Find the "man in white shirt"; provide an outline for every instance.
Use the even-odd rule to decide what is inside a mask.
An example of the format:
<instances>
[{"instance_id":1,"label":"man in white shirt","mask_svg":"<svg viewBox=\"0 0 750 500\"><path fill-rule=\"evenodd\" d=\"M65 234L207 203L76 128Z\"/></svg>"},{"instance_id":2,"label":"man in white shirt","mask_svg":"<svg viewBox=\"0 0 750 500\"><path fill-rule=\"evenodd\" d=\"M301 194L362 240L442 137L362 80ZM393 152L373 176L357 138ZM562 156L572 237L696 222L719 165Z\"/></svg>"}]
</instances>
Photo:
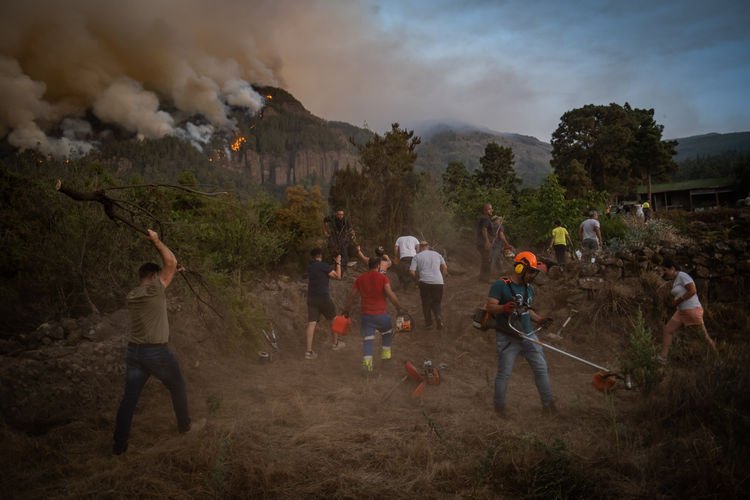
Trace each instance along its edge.
<instances>
[{"instance_id":1,"label":"man in white shirt","mask_svg":"<svg viewBox=\"0 0 750 500\"><path fill-rule=\"evenodd\" d=\"M592 210L589 215L590 215L589 219L584 220L579 227L579 236L581 239L581 245L584 255L596 254L596 253L602 245L602 238L600 228L600 224L598 220L598 211Z\"/></svg>"},{"instance_id":2,"label":"man in white shirt","mask_svg":"<svg viewBox=\"0 0 750 500\"><path fill-rule=\"evenodd\" d=\"M401 236L396 241L394 247L394 269L396 272L403 290L407 289L412 285L414 281L409 271L412 260L417 254L420 241L415 236Z\"/></svg>"},{"instance_id":3,"label":"man in white shirt","mask_svg":"<svg viewBox=\"0 0 750 500\"><path fill-rule=\"evenodd\" d=\"M425 329L431 329L433 324L433 315L439 331L444 327L441 310L444 282L444 276L448 271L446 263L442 255L430 249L427 241L421 241L419 251L412 261L410 267L410 272L413 277L418 279L422 307L425 323Z\"/></svg>"}]
</instances>

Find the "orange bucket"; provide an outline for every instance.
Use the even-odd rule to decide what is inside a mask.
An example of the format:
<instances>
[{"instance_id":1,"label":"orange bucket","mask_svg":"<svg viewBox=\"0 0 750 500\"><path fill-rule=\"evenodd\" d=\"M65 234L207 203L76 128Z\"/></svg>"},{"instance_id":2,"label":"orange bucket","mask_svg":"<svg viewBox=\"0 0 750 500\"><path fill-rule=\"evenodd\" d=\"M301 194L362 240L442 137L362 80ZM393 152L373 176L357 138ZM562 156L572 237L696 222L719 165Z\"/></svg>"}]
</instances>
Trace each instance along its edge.
<instances>
[{"instance_id":1,"label":"orange bucket","mask_svg":"<svg viewBox=\"0 0 750 500\"><path fill-rule=\"evenodd\" d=\"M336 334L341 336L349 334L348 333L351 322L351 319L342 315L338 315L334 317L332 324L332 331Z\"/></svg>"}]
</instances>

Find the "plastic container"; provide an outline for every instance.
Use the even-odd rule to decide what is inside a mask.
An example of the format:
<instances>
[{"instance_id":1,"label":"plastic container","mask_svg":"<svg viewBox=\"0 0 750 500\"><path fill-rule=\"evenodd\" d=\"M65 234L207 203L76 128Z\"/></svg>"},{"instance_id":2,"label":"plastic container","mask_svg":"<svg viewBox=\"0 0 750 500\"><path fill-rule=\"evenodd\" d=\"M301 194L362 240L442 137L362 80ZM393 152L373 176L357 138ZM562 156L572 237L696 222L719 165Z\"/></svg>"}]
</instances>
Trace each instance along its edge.
<instances>
[{"instance_id":1,"label":"plastic container","mask_svg":"<svg viewBox=\"0 0 750 500\"><path fill-rule=\"evenodd\" d=\"M338 315L334 317L332 324L332 331L336 334L342 336L347 335L351 324L351 319L342 315Z\"/></svg>"}]
</instances>

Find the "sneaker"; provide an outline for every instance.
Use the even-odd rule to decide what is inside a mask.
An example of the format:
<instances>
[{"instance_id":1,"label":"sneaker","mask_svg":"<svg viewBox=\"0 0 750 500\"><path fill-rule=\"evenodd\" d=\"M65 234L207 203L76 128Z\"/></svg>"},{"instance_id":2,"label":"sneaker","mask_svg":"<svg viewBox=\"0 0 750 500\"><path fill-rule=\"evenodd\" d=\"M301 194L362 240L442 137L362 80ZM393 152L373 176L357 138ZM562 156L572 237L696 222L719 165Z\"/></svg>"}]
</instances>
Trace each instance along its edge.
<instances>
[{"instance_id":1,"label":"sneaker","mask_svg":"<svg viewBox=\"0 0 750 500\"><path fill-rule=\"evenodd\" d=\"M373 361L371 357L363 359L362 366L363 371L367 372L368 373L373 372Z\"/></svg>"},{"instance_id":2,"label":"sneaker","mask_svg":"<svg viewBox=\"0 0 750 500\"><path fill-rule=\"evenodd\" d=\"M309 351L305 353L305 359L308 360L313 360L317 358L318 356L316 352L312 351Z\"/></svg>"},{"instance_id":3,"label":"sneaker","mask_svg":"<svg viewBox=\"0 0 750 500\"><path fill-rule=\"evenodd\" d=\"M656 362L663 366L667 364L667 359L659 354L657 354L655 358Z\"/></svg>"},{"instance_id":4,"label":"sneaker","mask_svg":"<svg viewBox=\"0 0 750 500\"><path fill-rule=\"evenodd\" d=\"M392 352L391 347L382 347L381 352L381 359L384 360L390 360L392 357Z\"/></svg>"},{"instance_id":5,"label":"sneaker","mask_svg":"<svg viewBox=\"0 0 750 500\"><path fill-rule=\"evenodd\" d=\"M334 351L338 351L343 349L347 345L342 341L340 339L337 343L332 345L331 348Z\"/></svg>"}]
</instances>

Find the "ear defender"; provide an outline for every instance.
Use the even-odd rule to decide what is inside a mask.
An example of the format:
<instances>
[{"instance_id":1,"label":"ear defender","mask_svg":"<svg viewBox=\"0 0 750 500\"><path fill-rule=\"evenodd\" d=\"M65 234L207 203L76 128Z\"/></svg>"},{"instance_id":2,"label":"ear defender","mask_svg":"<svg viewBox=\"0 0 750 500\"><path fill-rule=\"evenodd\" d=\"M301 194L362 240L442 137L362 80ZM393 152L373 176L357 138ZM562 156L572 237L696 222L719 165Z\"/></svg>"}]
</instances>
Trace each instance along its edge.
<instances>
[{"instance_id":1,"label":"ear defender","mask_svg":"<svg viewBox=\"0 0 750 500\"><path fill-rule=\"evenodd\" d=\"M521 263L517 263L514 268L514 272L517 274L523 274L523 273L525 269L525 265Z\"/></svg>"}]
</instances>

